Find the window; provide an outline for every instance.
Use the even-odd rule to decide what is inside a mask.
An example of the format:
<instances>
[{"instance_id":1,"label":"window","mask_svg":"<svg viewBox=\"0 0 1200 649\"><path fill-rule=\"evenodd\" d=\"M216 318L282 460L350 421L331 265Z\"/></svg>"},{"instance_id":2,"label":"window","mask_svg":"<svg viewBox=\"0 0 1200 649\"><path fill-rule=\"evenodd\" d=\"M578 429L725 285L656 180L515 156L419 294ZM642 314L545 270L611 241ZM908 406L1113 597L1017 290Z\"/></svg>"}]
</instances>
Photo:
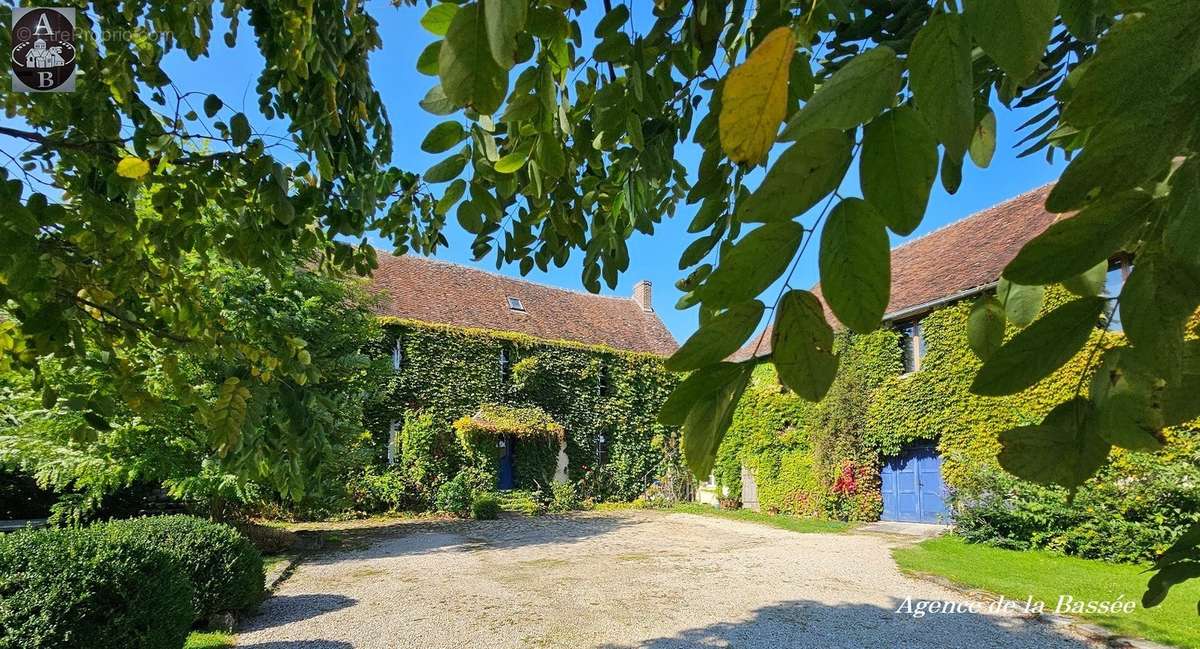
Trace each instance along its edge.
<instances>
[{"instance_id":1,"label":"window","mask_svg":"<svg viewBox=\"0 0 1200 649\"><path fill-rule=\"evenodd\" d=\"M1132 269L1132 263L1129 257L1122 257L1110 261L1108 272L1106 277L1105 290L1104 296L1110 299L1104 311L1104 318L1100 324L1101 328L1106 326L1109 331L1123 331L1120 313L1119 304L1117 300Z\"/></svg>"},{"instance_id":2,"label":"window","mask_svg":"<svg viewBox=\"0 0 1200 649\"><path fill-rule=\"evenodd\" d=\"M509 296L507 299L507 303L510 310L524 312L525 310L523 304L519 298Z\"/></svg>"},{"instance_id":3,"label":"window","mask_svg":"<svg viewBox=\"0 0 1200 649\"><path fill-rule=\"evenodd\" d=\"M392 366L394 371L400 371L404 366L405 361L404 346L404 340L402 336L396 339L394 347L392 351Z\"/></svg>"},{"instance_id":4,"label":"window","mask_svg":"<svg viewBox=\"0 0 1200 649\"><path fill-rule=\"evenodd\" d=\"M394 465L399 454L399 440L400 420L390 422L389 435L387 447L387 463L389 466Z\"/></svg>"},{"instance_id":5,"label":"window","mask_svg":"<svg viewBox=\"0 0 1200 649\"><path fill-rule=\"evenodd\" d=\"M507 348L502 348L500 351L499 361L500 371L500 378L503 383L507 384L512 379L512 365L511 354Z\"/></svg>"},{"instance_id":6,"label":"window","mask_svg":"<svg viewBox=\"0 0 1200 649\"><path fill-rule=\"evenodd\" d=\"M602 466L606 464L608 460L609 450L609 442L606 433L601 433L597 435L596 442L596 460L597 466Z\"/></svg>"},{"instance_id":7,"label":"window","mask_svg":"<svg viewBox=\"0 0 1200 649\"><path fill-rule=\"evenodd\" d=\"M602 362L599 369L598 384L598 395L602 397L609 396L611 393L610 376L609 368L606 364Z\"/></svg>"},{"instance_id":8,"label":"window","mask_svg":"<svg viewBox=\"0 0 1200 649\"><path fill-rule=\"evenodd\" d=\"M897 328L900 335L900 344L902 352L903 374L909 374L920 370L921 364L926 351L926 344L923 336L922 327L919 321L911 321L900 324Z\"/></svg>"}]
</instances>

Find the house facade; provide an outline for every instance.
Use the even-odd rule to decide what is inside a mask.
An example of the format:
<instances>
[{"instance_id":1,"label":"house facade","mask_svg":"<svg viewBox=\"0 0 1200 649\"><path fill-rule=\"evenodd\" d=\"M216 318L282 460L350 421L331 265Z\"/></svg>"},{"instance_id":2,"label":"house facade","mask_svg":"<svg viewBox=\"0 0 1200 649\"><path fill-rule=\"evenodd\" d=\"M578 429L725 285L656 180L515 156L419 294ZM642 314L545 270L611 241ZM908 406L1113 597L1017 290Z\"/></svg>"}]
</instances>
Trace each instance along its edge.
<instances>
[{"instance_id":1,"label":"house facade","mask_svg":"<svg viewBox=\"0 0 1200 649\"><path fill-rule=\"evenodd\" d=\"M1003 269L1025 243L1045 230L1057 217L1042 208L1049 186L1016 197L892 249L891 297L881 330L861 336L846 331L826 312L838 332L839 372L829 396L820 404L807 404L781 386L768 364L760 367L736 414L733 427L721 447L707 499L720 498L774 511L855 519L945 523L952 517L950 495L969 492L983 480L1001 479L995 459L998 433L1006 428L1036 422L1074 386L1084 359L1077 359L1034 388L1013 397L987 398L970 394L969 385L980 364L966 345L966 322L974 299L995 289ZM771 354L770 326L730 359L740 361ZM1128 259L1112 259L1106 292L1115 296L1129 271ZM1047 291L1043 312L1067 298L1064 289L1052 287ZM1120 331L1119 314L1113 314L1113 331Z\"/></svg>"},{"instance_id":2,"label":"house facade","mask_svg":"<svg viewBox=\"0 0 1200 649\"><path fill-rule=\"evenodd\" d=\"M383 324L383 336L374 346L375 354L390 358L391 371L380 397L368 406L368 425L376 439L381 463L400 465L431 484L449 478L467 464L481 464L500 489L545 487L551 479L596 480L596 490L614 497L635 497L655 478L662 454L658 446L675 433L656 423L657 412L678 379L661 367L663 359L675 351L676 343L653 309L651 283L639 282L630 297L597 296L503 276L458 265L418 257L382 255L371 283L378 300L375 309ZM533 439L518 434L531 426L557 431L548 451L546 438ZM472 439L468 445L456 432L455 422L471 423ZM513 416L534 413L539 422L489 421ZM484 445L478 431L494 433Z\"/></svg>"}]
</instances>

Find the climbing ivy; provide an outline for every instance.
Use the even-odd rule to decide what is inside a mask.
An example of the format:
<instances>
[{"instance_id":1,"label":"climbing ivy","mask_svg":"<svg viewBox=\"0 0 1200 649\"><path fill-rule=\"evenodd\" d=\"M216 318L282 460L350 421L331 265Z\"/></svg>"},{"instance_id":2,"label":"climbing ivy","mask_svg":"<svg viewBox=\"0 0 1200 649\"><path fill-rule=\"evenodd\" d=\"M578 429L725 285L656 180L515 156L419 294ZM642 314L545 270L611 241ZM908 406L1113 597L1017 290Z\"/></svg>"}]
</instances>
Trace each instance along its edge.
<instances>
[{"instance_id":1,"label":"climbing ivy","mask_svg":"<svg viewBox=\"0 0 1200 649\"><path fill-rule=\"evenodd\" d=\"M547 341L520 334L471 329L384 318L382 337L367 347L370 354L390 357L398 339L403 351L401 369L388 374L376 400L366 405L368 427L376 438L381 463L386 455L386 444L393 422L402 421L407 413L419 412L449 434L435 436L440 440L454 440L453 421L478 414L483 406L537 407L564 430L569 478L576 481L597 465L599 436L605 437L607 462L601 468L611 491L605 496L630 499L638 496L662 469L662 455L655 445L656 439L678 435L677 430L657 423L657 412L679 379L664 369L661 357L563 341ZM508 376L502 374L500 360L502 349L512 365ZM526 474L542 473L546 463L536 460ZM455 449L460 465L467 459ZM494 455L496 442L490 441L489 452Z\"/></svg>"},{"instance_id":2,"label":"climbing ivy","mask_svg":"<svg viewBox=\"0 0 1200 649\"><path fill-rule=\"evenodd\" d=\"M972 539L1018 548L1043 547L1088 557L1125 561L1146 561L1169 548L1200 515L1200 421L1169 429L1163 449L1152 452L1113 451L1107 463L1073 495L1062 487L1038 485L1006 475L997 460L1004 430L1039 421L1076 387L1089 355L1081 352L1041 383L1013 396L981 397L969 390L981 362L972 352L967 333L973 304L962 302L930 312L921 322L927 350L918 373L902 374L899 334L883 329L864 335L844 332L838 335L839 371L825 400L815 405L784 389L767 366L759 367L744 395L717 458L715 475L734 499L739 496L741 464L754 470L760 507L790 513L873 520L879 513L877 477L882 461L916 442L934 442L943 458L942 476L951 492L953 511L962 533ZM1058 287L1044 295L1043 315L1073 298ZM1092 342L1106 348L1121 345L1123 335L1094 330ZM1190 336L1200 335L1200 319L1195 319ZM862 498L845 497L850 484ZM1018 330L1010 325L1006 333L1009 338Z\"/></svg>"}]
</instances>

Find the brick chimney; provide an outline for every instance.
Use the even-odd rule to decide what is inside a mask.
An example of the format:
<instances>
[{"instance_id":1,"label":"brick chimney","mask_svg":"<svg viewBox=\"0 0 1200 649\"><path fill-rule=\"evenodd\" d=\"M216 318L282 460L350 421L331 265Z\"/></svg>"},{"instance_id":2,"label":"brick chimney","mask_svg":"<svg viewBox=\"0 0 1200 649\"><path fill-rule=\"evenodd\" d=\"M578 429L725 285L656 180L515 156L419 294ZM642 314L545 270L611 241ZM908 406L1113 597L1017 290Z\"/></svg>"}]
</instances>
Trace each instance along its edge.
<instances>
[{"instance_id":1,"label":"brick chimney","mask_svg":"<svg viewBox=\"0 0 1200 649\"><path fill-rule=\"evenodd\" d=\"M652 286L650 281L646 280L641 280L634 286L633 293L633 299L644 311L653 312L652 301Z\"/></svg>"}]
</instances>

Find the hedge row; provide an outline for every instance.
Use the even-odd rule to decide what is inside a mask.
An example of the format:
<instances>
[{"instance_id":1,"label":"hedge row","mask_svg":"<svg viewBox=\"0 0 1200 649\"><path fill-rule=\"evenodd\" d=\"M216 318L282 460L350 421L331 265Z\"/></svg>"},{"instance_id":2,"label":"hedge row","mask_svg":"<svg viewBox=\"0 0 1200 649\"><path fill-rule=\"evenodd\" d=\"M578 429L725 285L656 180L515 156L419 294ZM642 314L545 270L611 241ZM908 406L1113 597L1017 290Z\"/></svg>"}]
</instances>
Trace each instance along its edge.
<instances>
[{"instance_id":1,"label":"hedge row","mask_svg":"<svg viewBox=\"0 0 1200 649\"><path fill-rule=\"evenodd\" d=\"M262 557L247 539L231 527L186 516L164 516L98 524L82 528L21 531L0 538L0 649L40 649L78 647L101 649L181 649L193 623L215 612L248 610L262 598L264 577Z\"/></svg>"}]
</instances>

